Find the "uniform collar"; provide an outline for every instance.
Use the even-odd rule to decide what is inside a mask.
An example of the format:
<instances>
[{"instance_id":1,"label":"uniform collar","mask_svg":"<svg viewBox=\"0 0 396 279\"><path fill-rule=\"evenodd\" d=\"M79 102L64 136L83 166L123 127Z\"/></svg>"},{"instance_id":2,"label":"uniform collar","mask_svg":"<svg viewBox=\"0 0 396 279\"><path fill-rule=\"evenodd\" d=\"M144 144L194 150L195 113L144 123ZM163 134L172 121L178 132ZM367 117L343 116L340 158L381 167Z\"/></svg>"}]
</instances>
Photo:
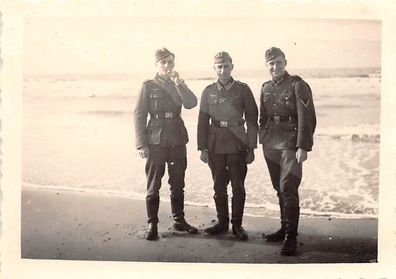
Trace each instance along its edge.
<instances>
[{"instance_id":1,"label":"uniform collar","mask_svg":"<svg viewBox=\"0 0 396 279\"><path fill-rule=\"evenodd\" d=\"M154 76L154 81L155 79L158 83L163 84L167 84L172 83L172 80L171 79L167 79L167 80L162 77L157 73L155 77Z\"/></svg>"},{"instance_id":2,"label":"uniform collar","mask_svg":"<svg viewBox=\"0 0 396 279\"><path fill-rule=\"evenodd\" d=\"M290 76L287 71L286 71L282 77L281 75L281 78L276 81L273 79L272 78L271 83L272 85L279 84L280 84Z\"/></svg>"},{"instance_id":3,"label":"uniform collar","mask_svg":"<svg viewBox=\"0 0 396 279\"><path fill-rule=\"evenodd\" d=\"M228 90L231 88L234 83L234 79L231 77L229 81L228 80L227 84L224 85L219 82L219 81L218 79L216 83L218 91L221 91L224 87L227 91Z\"/></svg>"}]
</instances>

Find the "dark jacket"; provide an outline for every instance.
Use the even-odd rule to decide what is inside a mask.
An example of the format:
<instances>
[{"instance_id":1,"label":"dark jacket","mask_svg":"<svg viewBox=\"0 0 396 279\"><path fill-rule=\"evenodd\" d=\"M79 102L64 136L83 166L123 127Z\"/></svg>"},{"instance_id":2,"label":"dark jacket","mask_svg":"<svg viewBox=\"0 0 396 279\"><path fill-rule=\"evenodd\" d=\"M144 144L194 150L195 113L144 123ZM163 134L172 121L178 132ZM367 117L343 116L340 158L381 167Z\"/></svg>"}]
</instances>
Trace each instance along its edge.
<instances>
[{"instance_id":1,"label":"dark jacket","mask_svg":"<svg viewBox=\"0 0 396 279\"><path fill-rule=\"evenodd\" d=\"M278 82L271 80L264 83L261 90L260 103L259 132L259 140L263 147L269 149L294 149L301 148L307 151L311 151L313 144L313 136L316 125L316 115L311 90L308 84L298 76L292 76L286 73Z\"/></svg>"},{"instance_id":2,"label":"dark jacket","mask_svg":"<svg viewBox=\"0 0 396 279\"><path fill-rule=\"evenodd\" d=\"M258 124L257 126L258 110L254 97L249 87L244 83L232 79L224 88L219 82L214 83L205 88L201 97L200 109L198 123L197 141L199 150L207 149L210 152L221 154L229 154L250 149L257 148L257 138ZM219 122L223 121L232 124L231 127L219 127Z\"/></svg>"},{"instance_id":3,"label":"dark jacket","mask_svg":"<svg viewBox=\"0 0 396 279\"><path fill-rule=\"evenodd\" d=\"M166 81L157 74L154 79L145 81L142 86L138 98L134 112L134 116L136 143L136 148L140 148L148 145L173 146L185 144L188 142L188 135L182 119L180 116L182 105L187 109L191 109L197 105L197 98L189 88L183 83L177 86L170 80ZM149 121L147 122L148 115L150 115Z\"/></svg>"}]
</instances>

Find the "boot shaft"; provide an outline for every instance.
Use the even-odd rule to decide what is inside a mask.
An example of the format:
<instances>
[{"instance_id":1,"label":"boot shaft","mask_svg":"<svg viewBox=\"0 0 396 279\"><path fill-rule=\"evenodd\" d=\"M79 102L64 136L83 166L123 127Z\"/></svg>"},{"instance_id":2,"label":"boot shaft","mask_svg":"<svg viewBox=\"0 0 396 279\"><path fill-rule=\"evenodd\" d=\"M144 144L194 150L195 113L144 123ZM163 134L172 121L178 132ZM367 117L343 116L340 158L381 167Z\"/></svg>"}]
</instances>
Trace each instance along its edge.
<instances>
[{"instance_id":1,"label":"boot shaft","mask_svg":"<svg viewBox=\"0 0 396 279\"><path fill-rule=\"evenodd\" d=\"M245 197L232 197L232 218L231 223L236 226L241 226L243 217L245 201Z\"/></svg>"},{"instance_id":2,"label":"boot shaft","mask_svg":"<svg viewBox=\"0 0 396 279\"><path fill-rule=\"evenodd\" d=\"M220 197L214 196L215 205L216 207L217 215L219 222L226 223L228 224L229 220L228 200L228 196L222 197Z\"/></svg>"},{"instance_id":3,"label":"boot shaft","mask_svg":"<svg viewBox=\"0 0 396 279\"><path fill-rule=\"evenodd\" d=\"M173 220L178 221L184 220L184 197L180 197L176 198L171 197L171 206L172 216Z\"/></svg>"},{"instance_id":4,"label":"boot shaft","mask_svg":"<svg viewBox=\"0 0 396 279\"><path fill-rule=\"evenodd\" d=\"M159 222L158 215L160 199L159 197L149 197L151 198L146 198L146 207L148 219L148 223L155 223L155 224Z\"/></svg>"},{"instance_id":5,"label":"boot shaft","mask_svg":"<svg viewBox=\"0 0 396 279\"><path fill-rule=\"evenodd\" d=\"M298 207L285 207L284 211L285 215L286 228L285 229L286 235L295 236L299 235L298 234L299 217L300 213L300 208Z\"/></svg>"}]
</instances>

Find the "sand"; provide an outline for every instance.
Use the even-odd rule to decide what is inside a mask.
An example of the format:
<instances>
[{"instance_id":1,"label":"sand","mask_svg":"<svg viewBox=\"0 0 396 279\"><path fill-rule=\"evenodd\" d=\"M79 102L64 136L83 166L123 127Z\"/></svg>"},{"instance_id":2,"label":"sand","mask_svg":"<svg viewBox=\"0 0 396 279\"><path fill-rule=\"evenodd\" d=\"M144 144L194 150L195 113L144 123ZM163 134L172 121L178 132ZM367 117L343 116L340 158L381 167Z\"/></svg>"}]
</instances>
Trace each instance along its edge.
<instances>
[{"instance_id":1,"label":"sand","mask_svg":"<svg viewBox=\"0 0 396 279\"><path fill-rule=\"evenodd\" d=\"M214 209L207 207L186 206L185 210L188 221L199 228L199 234L193 235L173 231L171 227L170 206L167 202L162 202L160 208L159 241L148 241L144 239L146 224L145 202L142 200L82 192L41 189L34 187L24 187L22 193L22 221L21 250L22 258L35 259L53 259L76 260L152 262L224 263L372 263L377 261L377 219L302 218L300 224L297 256L285 257L278 254L280 243L266 243L262 237L262 233L270 233L278 228L280 222L274 218L245 216L244 226L250 236L247 242L236 240L231 231L227 234L219 236L209 236L203 233L203 229L215 219Z\"/></svg>"}]
</instances>

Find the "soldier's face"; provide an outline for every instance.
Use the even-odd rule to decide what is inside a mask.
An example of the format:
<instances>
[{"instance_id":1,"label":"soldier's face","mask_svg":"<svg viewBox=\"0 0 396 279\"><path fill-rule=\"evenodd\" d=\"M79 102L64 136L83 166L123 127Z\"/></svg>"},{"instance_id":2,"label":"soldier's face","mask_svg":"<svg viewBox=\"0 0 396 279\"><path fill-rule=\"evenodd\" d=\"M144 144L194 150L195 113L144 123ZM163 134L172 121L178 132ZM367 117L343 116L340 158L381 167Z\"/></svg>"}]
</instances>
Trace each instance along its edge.
<instances>
[{"instance_id":1,"label":"soldier's face","mask_svg":"<svg viewBox=\"0 0 396 279\"><path fill-rule=\"evenodd\" d=\"M280 78L286 71L285 66L286 68L287 62L287 60L281 55L280 55L271 60L267 61L266 65L272 77L276 79L276 78Z\"/></svg>"},{"instance_id":2,"label":"soldier's face","mask_svg":"<svg viewBox=\"0 0 396 279\"><path fill-rule=\"evenodd\" d=\"M214 68L218 77L220 81L227 81L230 79L232 70L233 70L233 65L230 60L225 62L219 63L215 63L214 66Z\"/></svg>"},{"instance_id":3,"label":"soldier's face","mask_svg":"<svg viewBox=\"0 0 396 279\"><path fill-rule=\"evenodd\" d=\"M169 78L172 71L175 65L174 58L172 55L169 55L169 56L161 60L156 63L157 69L157 71L159 75L165 78Z\"/></svg>"}]
</instances>

